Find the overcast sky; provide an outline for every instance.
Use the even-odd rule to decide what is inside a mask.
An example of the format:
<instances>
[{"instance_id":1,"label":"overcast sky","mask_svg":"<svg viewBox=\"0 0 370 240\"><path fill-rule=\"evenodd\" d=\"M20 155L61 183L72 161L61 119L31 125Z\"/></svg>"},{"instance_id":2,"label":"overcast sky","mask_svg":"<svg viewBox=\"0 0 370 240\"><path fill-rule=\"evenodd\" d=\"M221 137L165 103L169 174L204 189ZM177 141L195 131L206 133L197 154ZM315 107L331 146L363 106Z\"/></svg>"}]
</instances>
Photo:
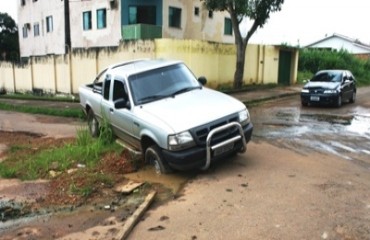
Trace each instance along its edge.
<instances>
[{"instance_id":1,"label":"overcast sky","mask_svg":"<svg viewBox=\"0 0 370 240\"><path fill-rule=\"evenodd\" d=\"M272 44L278 44L287 43L295 46L297 45L304 46L321 39L334 33L340 34L351 38L358 39L363 42L370 45L370 29L368 25L370 22L370 0L285 0L281 12L272 13L266 25L262 29L258 29L250 41L251 43ZM6 12L17 21L17 2L20 0L0 0L0 12Z\"/></svg>"}]
</instances>

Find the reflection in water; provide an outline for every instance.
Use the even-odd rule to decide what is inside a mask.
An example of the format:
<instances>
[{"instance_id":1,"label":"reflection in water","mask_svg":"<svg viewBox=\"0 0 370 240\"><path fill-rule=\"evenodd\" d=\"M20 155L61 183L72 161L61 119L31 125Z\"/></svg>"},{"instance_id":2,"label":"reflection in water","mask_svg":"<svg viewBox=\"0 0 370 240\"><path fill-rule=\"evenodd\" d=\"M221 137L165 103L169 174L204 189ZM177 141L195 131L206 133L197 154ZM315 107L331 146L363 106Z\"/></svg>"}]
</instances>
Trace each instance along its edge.
<instances>
[{"instance_id":1,"label":"reflection in water","mask_svg":"<svg viewBox=\"0 0 370 240\"><path fill-rule=\"evenodd\" d=\"M320 112L320 113L315 112L303 111L299 108L290 107L282 108L263 108L259 110L254 119L254 123L255 127L253 137L259 137L272 140L274 144L289 148L298 152L307 153L313 150L333 154L343 159L357 161L365 156L366 159L370 153L370 114L364 114L364 110L359 114L335 114L329 110L327 113ZM368 166L369 164L360 163L364 166Z\"/></svg>"}]
</instances>

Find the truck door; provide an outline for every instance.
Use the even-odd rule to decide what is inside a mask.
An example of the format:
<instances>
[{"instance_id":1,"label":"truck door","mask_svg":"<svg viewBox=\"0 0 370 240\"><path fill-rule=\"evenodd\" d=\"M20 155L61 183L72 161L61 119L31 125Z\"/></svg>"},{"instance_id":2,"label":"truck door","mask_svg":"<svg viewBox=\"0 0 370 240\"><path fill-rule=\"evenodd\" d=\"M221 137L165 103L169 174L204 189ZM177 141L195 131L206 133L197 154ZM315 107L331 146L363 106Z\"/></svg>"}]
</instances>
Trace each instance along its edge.
<instances>
[{"instance_id":1,"label":"truck door","mask_svg":"<svg viewBox=\"0 0 370 240\"><path fill-rule=\"evenodd\" d=\"M118 102L122 103L126 106L117 108L113 107L110 111L110 115L112 128L116 136L120 138L126 143L137 149L140 149L140 140L134 137L132 133L133 121L133 115L130 108L128 93L126 86L124 83L123 79L115 78L113 85L112 100L114 106Z\"/></svg>"}]
</instances>

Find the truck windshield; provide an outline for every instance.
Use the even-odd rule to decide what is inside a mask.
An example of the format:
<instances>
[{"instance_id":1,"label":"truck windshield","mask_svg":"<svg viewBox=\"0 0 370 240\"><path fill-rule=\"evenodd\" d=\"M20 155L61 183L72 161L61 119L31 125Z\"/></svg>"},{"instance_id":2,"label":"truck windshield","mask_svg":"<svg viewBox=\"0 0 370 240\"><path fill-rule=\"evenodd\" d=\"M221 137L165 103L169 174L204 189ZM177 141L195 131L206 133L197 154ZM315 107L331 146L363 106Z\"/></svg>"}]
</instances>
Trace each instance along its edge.
<instances>
[{"instance_id":1,"label":"truck windshield","mask_svg":"<svg viewBox=\"0 0 370 240\"><path fill-rule=\"evenodd\" d=\"M130 76L128 80L129 80L130 85L133 99L136 105L150 102L158 100L164 98L172 96L196 89L201 87L195 77L189 69L183 64L178 64L169 66L148 71Z\"/></svg>"}]
</instances>

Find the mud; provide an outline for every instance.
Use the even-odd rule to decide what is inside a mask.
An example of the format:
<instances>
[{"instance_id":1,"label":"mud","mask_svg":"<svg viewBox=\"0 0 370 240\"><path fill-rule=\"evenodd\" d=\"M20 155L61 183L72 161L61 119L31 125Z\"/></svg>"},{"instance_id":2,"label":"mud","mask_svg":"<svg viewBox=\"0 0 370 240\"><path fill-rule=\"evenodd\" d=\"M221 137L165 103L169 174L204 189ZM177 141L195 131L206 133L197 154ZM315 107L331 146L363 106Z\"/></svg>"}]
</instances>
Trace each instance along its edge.
<instances>
[{"instance_id":1,"label":"mud","mask_svg":"<svg viewBox=\"0 0 370 240\"><path fill-rule=\"evenodd\" d=\"M140 204L150 189L155 189L158 194L154 205L157 206L176 197L184 183L188 180L191 175L174 174L170 175L157 175L152 167L144 167L142 170L129 174L118 184L124 184L130 180L145 183L131 194L124 194L115 192L113 187L101 188L99 193L95 194L85 201L76 201L71 196L55 195L54 192L64 192L58 189L64 185L63 180L67 182L68 178L57 178L50 180L24 181L16 179L0 179L0 239L104 239L113 239L118 232ZM64 143L64 138L51 138L41 134L25 132L8 132L0 131L1 155L5 161L7 151L14 146L27 146L31 149L48 148ZM101 170L112 172L117 172L117 162L111 163L108 160ZM51 119L47 117L41 117L41 124L47 124ZM58 120L63 123L63 118Z\"/></svg>"}]
</instances>

